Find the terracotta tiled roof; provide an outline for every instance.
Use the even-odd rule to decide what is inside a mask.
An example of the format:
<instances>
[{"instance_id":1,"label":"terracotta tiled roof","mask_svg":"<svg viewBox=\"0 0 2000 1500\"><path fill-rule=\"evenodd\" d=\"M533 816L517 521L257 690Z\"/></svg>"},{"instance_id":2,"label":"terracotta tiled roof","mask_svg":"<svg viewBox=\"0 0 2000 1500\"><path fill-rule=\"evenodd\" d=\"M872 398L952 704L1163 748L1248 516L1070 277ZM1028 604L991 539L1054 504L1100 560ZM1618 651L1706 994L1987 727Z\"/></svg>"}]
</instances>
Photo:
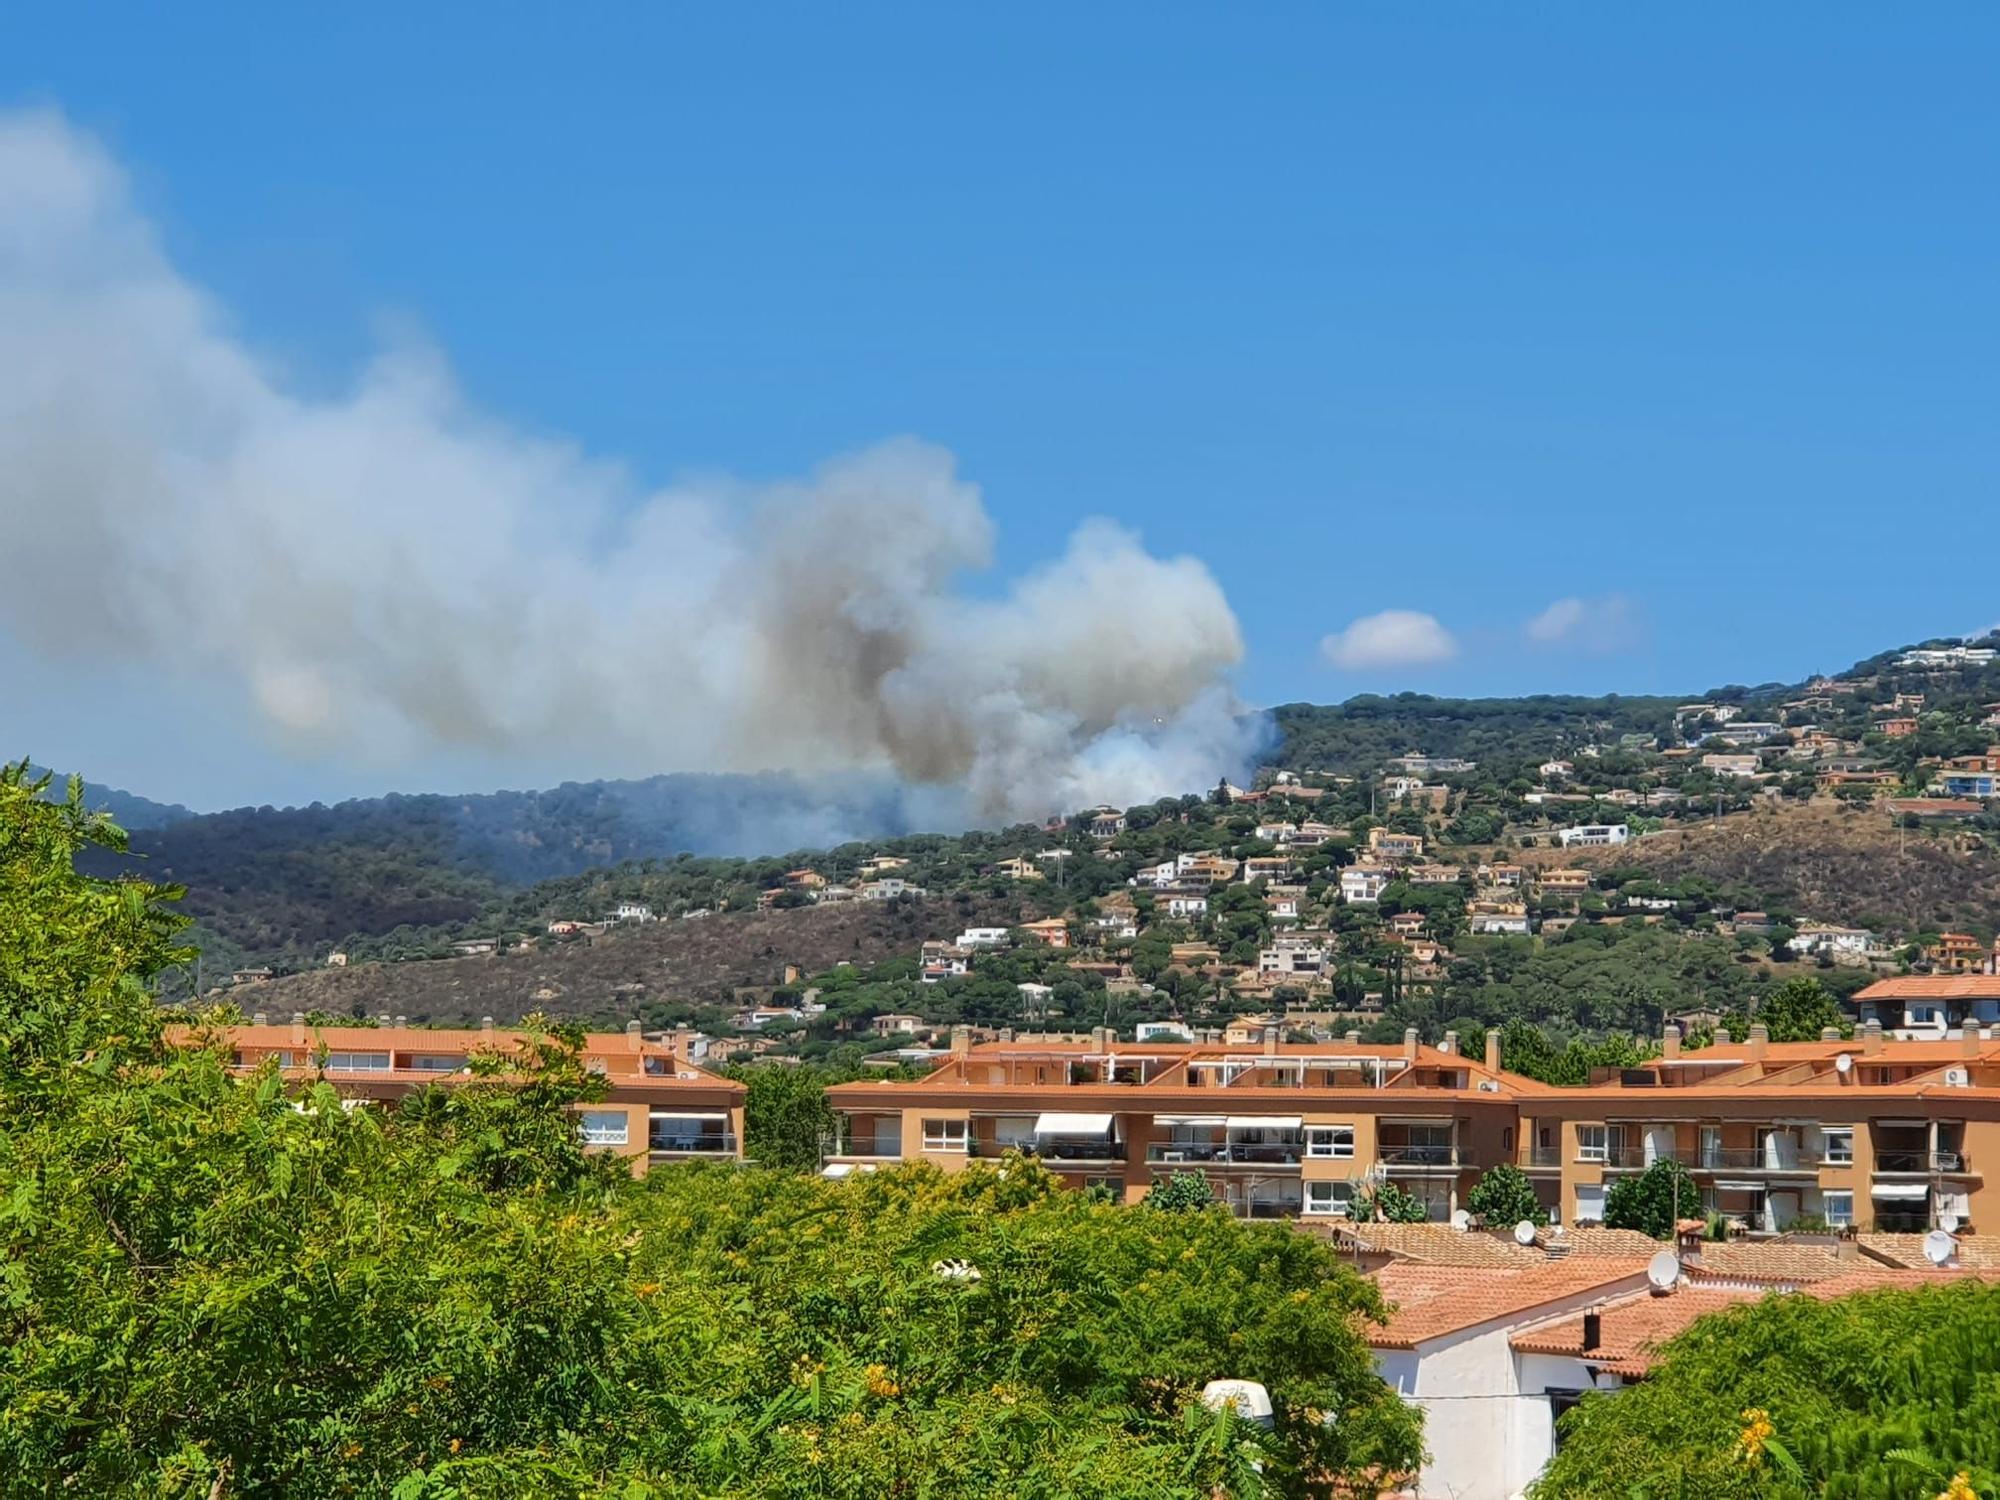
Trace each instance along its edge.
<instances>
[{"instance_id":1,"label":"terracotta tiled roof","mask_svg":"<svg viewBox=\"0 0 2000 1500\"><path fill-rule=\"evenodd\" d=\"M1536 1309L1602 1288L1608 1291L1627 1291L1645 1275L1645 1260L1606 1257L1583 1257L1549 1261L1518 1269L1496 1266L1436 1266L1404 1261L1392 1262L1372 1274L1386 1302L1393 1307L1387 1326L1363 1328L1364 1337L1375 1347L1412 1348L1425 1341L1510 1316L1531 1315Z\"/></svg>"},{"instance_id":2,"label":"terracotta tiled roof","mask_svg":"<svg viewBox=\"0 0 2000 1500\"><path fill-rule=\"evenodd\" d=\"M1898 976L1877 980L1859 991L1851 998L1859 1000L1920 998L1931 999L1971 999L2000 997L2000 975L1916 975Z\"/></svg>"},{"instance_id":3,"label":"terracotta tiled roof","mask_svg":"<svg viewBox=\"0 0 2000 1500\"><path fill-rule=\"evenodd\" d=\"M1851 1272L1856 1264L1852 1257L1841 1258L1834 1246L1747 1240L1702 1244L1698 1266L1690 1264L1689 1271L1696 1279L1709 1277L1799 1284L1825 1280Z\"/></svg>"},{"instance_id":4,"label":"terracotta tiled roof","mask_svg":"<svg viewBox=\"0 0 2000 1500\"><path fill-rule=\"evenodd\" d=\"M1510 1238L1482 1232L1461 1231L1439 1224L1368 1223L1339 1225L1332 1231L1335 1242L1346 1248L1391 1255L1428 1265L1448 1267L1491 1266L1529 1267L1548 1263L1548 1257L1541 1250L1520 1246Z\"/></svg>"},{"instance_id":5,"label":"terracotta tiled roof","mask_svg":"<svg viewBox=\"0 0 2000 1500\"><path fill-rule=\"evenodd\" d=\"M1666 1246L1640 1231L1589 1226L1571 1227L1562 1233L1546 1227L1538 1233L1536 1243L1542 1247L1567 1246L1569 1255L1576 1257L1598 1257L1611 1256L1649 1258Z\"/></svg>"},{"instance_id":6,"label":"terracotta tiled roof","mask_svg":"<svg viewBox=\"0 0 2000 1500\"><path fill-rule=\"evenodd\" d=\"M1614 1373L1636 1377L1648 1372L1658 1346L1677 1335L1700 1317L1784 1293L1772 1288L1728 1287L1694 1282L1663 1296L1648 1290L1616 1298L1595 1309L1599 1316L1598 1345L1586 1354L1583 1348L1583 1311L1529 1327L1511 1336L1510 1345L1519 1352L1578 1355ZM1851 1261L1844 1273L1800 1287L1796 1294L1827 1300L1870 1291L1931 1286L1988 1273L1971 1270L1900 1270L1878 1265L1855 1267Z\"/></svg>"},{"instance_id":7,"label":"terracotta tiled roof","mask_svg":"<svg viewBox=\"0 0 2000 1500\"><path fill-rule=\"evenodd\" d=\"M1858 1246L1863 1254L1889 1266L1923 1270L1930 1267L1922 1249L1925 1236L1919 1234L1865 1233L1858 1236ZM1960 1266L1981 1270L2000 1269L2000 1235L1965 1235L1958 1238L1955 1259Z\"/></svg>"},{"instance_id":8,"label":"terracotta tiled roof","mask_svg":"<svg viewBox=\"0 0 2000 1500\"><path fill-rule=\"evenodd\" d=\"M1651 1363L1650 1350L1690 1326L1697 1318L1769 1294L1759 1289L1683 1286L1666 1295L1656 1295L1649 1290L1615 1300L1598 1309L1599 1321L1598 1345L1586 1355L1593 1362L1620 1374L1642 1375ZM1586 1356L1583 1346L1583 1314L1579 1312L1513 1334L1509 1344L1519 1352Z\"/></svg>"}]
</instances>

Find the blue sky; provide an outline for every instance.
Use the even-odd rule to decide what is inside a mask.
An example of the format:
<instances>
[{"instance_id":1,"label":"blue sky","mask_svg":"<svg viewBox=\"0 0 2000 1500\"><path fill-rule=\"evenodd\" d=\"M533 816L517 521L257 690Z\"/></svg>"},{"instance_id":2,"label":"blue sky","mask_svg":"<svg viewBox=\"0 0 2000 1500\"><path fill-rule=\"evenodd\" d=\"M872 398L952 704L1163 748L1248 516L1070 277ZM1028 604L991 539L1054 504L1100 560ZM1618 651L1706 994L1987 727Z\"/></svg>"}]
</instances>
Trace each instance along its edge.
<instances>
[{"instance_id":1,"label":"blue sky","mask_svg":"<svg viewBox=\"0 0 2000 1500\"><path fill-rule=\"evenodd\" d=\"M179 270L226 306L240 335L306 386L339 387L391 326L416 326L448 355L472 399L518 428L568 437L655 480L691 469L773 478L899 433L950 448L998 521L1001 576L1048 558L1087 514L1136 527L1152 552L1202 557L1236 608L1248 650L1235 681L1250 701L1333 700L1357 692L1683 691L1838 667L1884 646L2000 621L1989 551L2000 455L2000 202L1995 196L2000 12L1962 5L1904 14L1835 5L1718 8L1275 6L553 8L431 5L423 8L46 7L14 16L0 45L0 105L53 105L122 161ZM38 757L208 804L382 790L383 770L289 758L232 721L227 690L105 668L84 679L0 641L8 721ZM1383 610L1430 615L1441 633L1333 660L1324 638ZM486 772L441 761L385 782ZM140 747L120 726L134 704L151 727ZM1565 598L1583 603L1531 633L1527 623Z\"/></svg>"}]
</instances>

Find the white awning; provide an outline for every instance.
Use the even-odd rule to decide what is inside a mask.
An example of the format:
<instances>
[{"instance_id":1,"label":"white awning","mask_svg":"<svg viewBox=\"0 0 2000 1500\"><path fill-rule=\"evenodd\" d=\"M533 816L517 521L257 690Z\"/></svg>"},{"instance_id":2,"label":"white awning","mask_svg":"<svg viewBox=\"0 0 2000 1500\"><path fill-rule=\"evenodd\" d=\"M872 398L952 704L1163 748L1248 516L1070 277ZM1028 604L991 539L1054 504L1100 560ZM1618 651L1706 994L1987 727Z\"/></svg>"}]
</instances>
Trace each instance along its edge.
<instances>
[{"instance_id":1,"label":"white awning","mask_svg":"<svg viewBox=\"0 0 2000 1500\"><path fill-rule=\"evenodd\" d=\"M824 1167L821 1176L828 1178L841 1178L851 1174L855 1171L855 1165L851 1163L833 1163Z\"/></svg>"},{"instance_id":2,"label":"white awning","mask_svg":"<svg viewBox=\"0 0 2000 1500\"><path fill-rule=\"evenodd\" d=\"M1762 1192L1767 1190L1767 1184L1760 1182L1738 1181L1718 1181L1714 1187L1719 1191Z\"/></svg>"},{"instance_id":3,"label":"white awning","mask_svg":"<svg viewBox=\"0 0 2000 1500\"><path fill-rule=\"evenodd\" d=\"M1037 1116L1034 1132L1036 1136L1109 1136L1113 1127L1113 1116L1109 1114L1089 1114L1048 1112Z\"/></svg>"},{"instance_id":4,"label":"white awning","mask_svg":"<svg viewBox=\"0 0 2000 1500\"><path fill-rule=\"evenodd\" d=\"M1227 1117L1227 1127L1232 1130L1269 1129L1300 1129L1302 1125L1302 1116L1263 1116L1259 1117Z\"/></svg>"},{"instance_id":5,"label":"white awning","mask_svg":"<svg viewBox=\"0 0 2000 1500\"><path fill-rule=\"evenodd\" d=\"M1220 1116L1190 1115L1159 1115L1154 1117L1154 1123L1161 1126L1222 1128L1228 1123L1225 1117Z\"/></svg>"},{"instance_id":6,"label":"white awning","mask_svg":"<svg viewBox=\"0 0 2000 1500\"><path fill-rule=\"evenodd\" d=\"M654 1109L650 1113L649 1119L656 1121L666 1120L715 1121L726 1121L729 1117L728 1113L723 1111L675 1111Z\"/></svg>"},{"instance_id":7,"label":"white awning","mask_svg":"<svg viewBox=\"0 0 2000 1500\"><path fill-rule=\"evenodd\" d=\"M1871 1195L1876 1198L1910 1201L1922 1201L1928 1197L1930 1190L1928 1184L1920 1183L1876 1183L1871 1190Z\"/></svg>"}]
</instances>

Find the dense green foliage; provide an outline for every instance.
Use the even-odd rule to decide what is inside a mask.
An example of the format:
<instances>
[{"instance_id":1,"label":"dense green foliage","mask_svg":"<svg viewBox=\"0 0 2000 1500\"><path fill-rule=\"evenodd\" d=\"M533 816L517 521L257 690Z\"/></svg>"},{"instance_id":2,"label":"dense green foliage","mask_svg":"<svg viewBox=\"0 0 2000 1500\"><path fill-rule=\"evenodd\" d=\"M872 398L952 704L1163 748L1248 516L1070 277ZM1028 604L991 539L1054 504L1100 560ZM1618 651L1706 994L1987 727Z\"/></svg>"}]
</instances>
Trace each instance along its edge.
<instances>
[{"instance_id":1,"label":"dense green foliage","mask_svg":"<svg viewBox=\"0 0 2000 1500\"><path fill-rule=\"evenodd\" d=\"M1360 1222L1424 1223L1430 1216L1425 1202L1393 1182L1385 1181L1356 1194L1353 1207L1353 1217Z\"/></svg>"},{"instance_id":2,"label":"dense green foliage","mask_svg":"<svg viewBox=\"0 0 2000 1500\"><path fill-rule=\"evenodd\" d=\"M1538 1201L1533 1183L1520 1168L1510 1163L1502 1163L1487 1170L1466 1197L1465 1208L1489 1226L1504 1227L1526 1221L1539 1225L1547 1225L1549 1213Z\"/></svg>"},{"instance_id":3,"label":"dense green foliage","mask_svg":"<svg viewBox=\"0 0 2000 1500\"><path fill-rule=\"evenodd\" d=\"M1621 1177L1612 1184L1605 1198L1604 1223L1608 1228L1637 1230L1661 1241L1673 1238L1679 1218L1701 1216L1702 1192L1685 1167L1671 1158L1661 1158L1636 1174Z\"/></svg>"},{"instance_id":4,"label":"dense green foliage","mask_svg":"<svg viewBox=\"0 0 2000 1500\"><path fill-rule=\"evenodd\" d=\"M1181 1212L1207 1209L1216 1201L1206 1175L1199 1173L1177 1172L1165 1177L1155 1179L1144 1199L1145 1206L1165 1212Z\"/></svg>"},{"instance_id":5,"label":"dense green foliage","mask_svg":"<svg viewBox=\"0 0 2000 1500\"><path fill-rule=\"evenodd\" d=\"M275 1070L239 1080L220 1047L165 1047L147 981L180 957L162 889L77 876L72 856L87 843L115 849L117 832L10 770L0 780L0 1482L11 1492L207 1497L235 1494L470 1496L1186 1496L1305 1492L1306 1478L1406 1471L1418 1456L1416 1416L1377 1379L1352 1319L1381 1313L1373 1289L1313 1238L1211 1212L1143 1213L1064 1191L1032 1161L977 1162L955 1177L918 1165L837 1183L781 1172L692 1164L633 1181L607 1158L584 1155L566 1107L600 1088L565 1035L547 1033L514 1069L415 1097L394 1113L347 1109L323 1083L292 1096ZM1279 1413L1269 1434L1200 1407L1199 1388L1220 1376L1263 1380Z\"/></svg>"},{"instance_id":6,"label":"dense green foliage","mask_svg":"<svg viewBox=\"0 0 2000 1500\"><path fill-rule=\"evenodd\" d=\"M1778 1296L1700 1321L1667 1345L1647 1381L1622 1393L1589 1397L1565 1419L1563 1446L1531 1492L1539 1500L1918 1500L1944 1495L1960 1474L1979 1496L2000 1492L2000 1287L1968 1280L1946 1286L1877 1292L1823 1302L1807 1295Z\"/></svg>"},{"instance_id":7,"label":"dense green foliage","mask_svg":"<svg viewBox=\"0 0 2000 1500\"><path fill-rule=\"evenodd\" d=\"M1847 1036L1852 1034L1852 1021L1837 1001L1816 978L1803 977L1790 980L1776 987L1758 1003L1754 1020L1767 1028L1769 1041L1789 1042L1818 1040L1825 1029L1832 1028Z\"/></svg>"}]
</instances>

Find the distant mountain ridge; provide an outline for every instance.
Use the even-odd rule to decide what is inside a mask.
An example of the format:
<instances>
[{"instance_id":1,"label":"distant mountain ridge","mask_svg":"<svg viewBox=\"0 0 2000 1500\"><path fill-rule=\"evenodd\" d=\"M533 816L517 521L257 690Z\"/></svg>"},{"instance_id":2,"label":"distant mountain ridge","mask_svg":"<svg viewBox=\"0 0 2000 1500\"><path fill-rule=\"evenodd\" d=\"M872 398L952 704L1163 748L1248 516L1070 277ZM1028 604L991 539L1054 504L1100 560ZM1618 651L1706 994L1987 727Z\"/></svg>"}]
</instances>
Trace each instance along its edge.
<instances>
[{"instance_id":1,"label":"distant mountain ridge","mask_svg":"<svg viewBox=\"0 0 2000 1500\"><path fill-rule=\"evenodd\" d=\"M86 781L84 787L86 804L94 810L109 813L118 825L129 832L162 828L172 823L198 816L194 811L181 805L161 803L130 792ZM54 773L54 779L46 794L57 799L66 795L68 773ZM51 774L47 768L36 766L30 768L36 776Z\"/></svg>"},{"instance_id":2,"label":"distant mountain ridge","mask_svg":"<svg viewBox=\"0 0 2000 1500\"><path fill-rule=\"evenodd\" d=\"M132 861L97 860L98 869L139 868L152 878L183 883L205 947L215 963L302 957L352 937L466 921L524 887L630 861L679 855L756 856L920 833L956 833L971 821L953 793L902 786L884 775L669 774L639 780L568 783L548 790L462 795L396 795L300 808L245 808L206 815L100 786L90 796L132 832ZM1355 775L1411 750L1493 763L1566 755L1591 742L1667 735L1679 704L1704 700L1752 705L1796 695L1805 685L1773 683L1676 696L1562 695L1460 700L1413 694L1356 696L1339 705L1288 704L1271 711L1280 736L1272 763L1298 770ZM1898 675L1899 648L1867 659L1839 676Z\"/></svg>"}]
</instances>

